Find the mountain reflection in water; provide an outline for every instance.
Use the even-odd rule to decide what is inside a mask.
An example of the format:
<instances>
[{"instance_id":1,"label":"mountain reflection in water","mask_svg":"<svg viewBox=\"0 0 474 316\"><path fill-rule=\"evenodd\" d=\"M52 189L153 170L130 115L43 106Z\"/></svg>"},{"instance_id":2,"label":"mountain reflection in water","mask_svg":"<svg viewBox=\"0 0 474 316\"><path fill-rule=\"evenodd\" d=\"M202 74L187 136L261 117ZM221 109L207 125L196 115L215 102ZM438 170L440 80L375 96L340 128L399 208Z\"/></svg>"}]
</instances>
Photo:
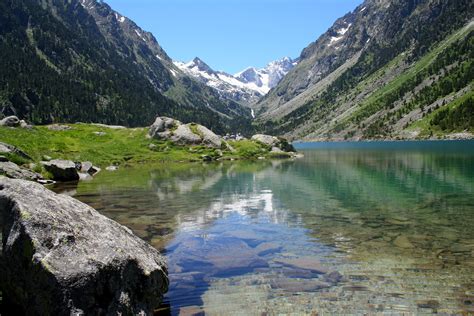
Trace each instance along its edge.
<instances>
[{"instance_id":1,"label":"mountain reflection in water","mask_svg":"<svg viewBox=\"0 0 474 316\"><path fill-rule=\"evenodd\" d=\"M93 182L82 182L74 190L58 186L113 219L129 227L138 235L163 252L169 263L170 289L160 314L240 314L285 313L308 314L312 312L335 313L474 313L474 142L458 142L329 144L303 145L304 158L292 161L269 161L179 165L124 169L114 173L103 172Z\"/></svg>"}]
</instances>

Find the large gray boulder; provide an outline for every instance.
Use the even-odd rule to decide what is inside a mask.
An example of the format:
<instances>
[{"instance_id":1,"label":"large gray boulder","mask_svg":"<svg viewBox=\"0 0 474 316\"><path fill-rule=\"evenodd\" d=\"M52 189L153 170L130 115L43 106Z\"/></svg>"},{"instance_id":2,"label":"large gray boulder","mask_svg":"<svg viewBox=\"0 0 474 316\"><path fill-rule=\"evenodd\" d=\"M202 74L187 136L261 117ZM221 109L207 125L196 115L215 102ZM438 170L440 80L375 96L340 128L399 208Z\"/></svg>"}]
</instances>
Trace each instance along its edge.
<instances>
[{"instance_id":1,"label":"large gray boulder","mask_svg":"<svg viewBox=\"0 0 474 316\"><path fill-rule=\"evenodd\" d=\"M221 148L223 140L217 135L206 127L202 125L196 124L196 129L200 135L202 139L202 143L206 146L213 148Z\"/></svg>"},{"instance_id":2,"label":"large gray boulder","mask_svg":"<svg viewBox=\"0 0 474 316\"><path fill-rule=\"evenodd\" d=\"M286 152L296 152L296 151L292 144L287 141L286 139L269 135L261 134L257 134L251 137L252 140L263 144L270 148L273 153L281 153L281 151Z\"/></svg>"},{"instance_id":3,"label":"large gray boulder","mask_svg":"<svg viewBox=\"0 0 474 316\"><path fill-rule=\"evenodd\" d=\"M202 140L200 136L196 134L191 130L190 125L186 125L182 124L177 127L177 128L173 133L171 137L172 141L178 144L185 145L196 145L200 144Z\"/></svg>"},{"instance_id":4,"label":"large gray boulder","mask_svg":"<svg viewBox=\"0 0 474 316\"><path fill-rule=\"evenodd\" d=\"M0 177L0 222L3 234L0 262L0 284L3 291L3 303L18 310L18 314L51 315L126 315L151 314L158 306L168 286L167 272L164 260L158 251L134 235L130 230L100 214L90 207L70 197L53 193L39 184L30 181L14 180Z\"/></svg>"},{"instance_id":5,"label":"large gray boulder","mask_svg":"<svg viewBox=\"0 0 474 316\"><path fill-rule=\"evenodd\" d=\"M6 117L1 120L0 121L0 126L13 127L18 127L22 124L21 123L18 117L14 116L9 116L7 117Z\"/></svg>"},{"instance_id":6,"label":"large gray boulder","mask_svg":"<svg viewBox=\"0 0 474 316\"><path fill-rule=\"evenodd\" d=\"M59 181L67 182L68 181L76 181L80 179L79 173L75 163L71 161L65 160L61 160L55 159L57 160L53 160L46 162L42 162L45 169L52 174L54 180Z\"/></svg>"},{"instance_id":7,"label":"large gray boulder","mask_svg":"<svg viewBox=\"0 0 474 316\"><path fill-rule=\"evenodd\" d=\"M14 146L6 143L0 142L0 154L9 153L11 153L21 157L28 160L32 160L32 158L27 154L25 152Z\"/></svg>"},{"instance_id":8,"label":"large gray boulder","mask_svg":"<svg viewBox=\"0 0 474 316\"><path fill-rule=\"evenodd\" d=\"M167 117L157 117L154 123L150 126L149 135L150 137L160 139L166 138L166 135L158 135L161 133L166 132L177 127L177 126L183 124L177 120Z\"/></svg>"},{"instance_id":9,"label":"large gray boulder","mask_svg":"<svg viewBox=\"0 0 474 316\"><path fill-rule=\"evenodd\" d=\"M276 137L268 135L262 134L257 134L251 137L252 140L257 141L267 146L272 147L276 146L279 142L279 139Z\"/></svg>"},{"instance_id":10,"label":"large gray boulder","mask_svg":"<svg viewBox=\"0 0 474 316\"><path fill-rule=\"evenodd\" d=\"M2 161L1 163L0 161L0 175L3 175L10 178L21 179L33 181L35 181L43 179L43 177L39 174L31 171L27 169L23 168L12 162L7 161L7 162Z\"/></svg>"},{"instance_id":11,"label":"large gray boulder","mask_svg":"<svg viewBox=\"0 0 474 316\"><path fill-rule=\"evenodd\" d=\"M177 120L166 117L157 117L154 123L150 127L148 135L152 138L159 140L169 140L181 145L204 145L211 148L221 148L223 141L221 137L217 135L206 127L199 124L184 124Z\"/></svg>"}]
</instances>

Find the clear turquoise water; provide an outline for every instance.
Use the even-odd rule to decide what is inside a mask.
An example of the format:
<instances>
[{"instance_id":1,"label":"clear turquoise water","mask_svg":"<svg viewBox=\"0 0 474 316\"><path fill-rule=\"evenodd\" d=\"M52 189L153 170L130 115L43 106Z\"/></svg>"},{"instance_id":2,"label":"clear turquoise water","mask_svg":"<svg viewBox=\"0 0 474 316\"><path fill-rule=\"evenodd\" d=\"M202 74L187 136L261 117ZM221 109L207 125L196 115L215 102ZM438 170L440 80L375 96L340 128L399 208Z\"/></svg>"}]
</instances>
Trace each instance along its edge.
<instances>
[{"instance_id":1,"label":"clear turquoise water","mask_svg":"<svg viewBox=\"0 0 474 316\"><path fill-rule=\"evenodd\" d=\"M287 314L423 314L432 313L451 314L474 313L474 141L453 142L395 142L297 144L305 158L289 161L269 161L163 166L121 170L115 173L102 172L93 182L81 182L78 188L60 188L128 227L163 252L169 263L170 288L159 314L260 315Z\"/></svg>"}]
</instances>

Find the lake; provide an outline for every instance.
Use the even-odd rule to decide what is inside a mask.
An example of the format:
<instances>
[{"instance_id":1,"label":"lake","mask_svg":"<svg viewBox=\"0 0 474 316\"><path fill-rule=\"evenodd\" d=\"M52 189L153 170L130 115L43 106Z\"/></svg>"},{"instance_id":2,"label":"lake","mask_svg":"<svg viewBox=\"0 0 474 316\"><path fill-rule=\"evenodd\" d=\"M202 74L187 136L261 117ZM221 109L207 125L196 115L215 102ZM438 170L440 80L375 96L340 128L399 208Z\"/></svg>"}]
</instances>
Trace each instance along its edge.
<instances>
[{"instance_id":1,"label":"lake","mask_svg":"<svg viewBox=\"0 0 474 316\"><path fill-rule=\"evenodd\" d=\"M167 258L169 266L170 288L159 314L188 315L203 313L211 315L327 314L402 313L414 314L434 313L451 314L474 313L474 141L433 142L302 143L296 145L305 157L294 160L168 165L120 170L116 172L103 172L91 182L82 182L77 186L59 187L55 190L72 195L109 217L125 225L162 252Z\"/></svg>"}]
</instances>

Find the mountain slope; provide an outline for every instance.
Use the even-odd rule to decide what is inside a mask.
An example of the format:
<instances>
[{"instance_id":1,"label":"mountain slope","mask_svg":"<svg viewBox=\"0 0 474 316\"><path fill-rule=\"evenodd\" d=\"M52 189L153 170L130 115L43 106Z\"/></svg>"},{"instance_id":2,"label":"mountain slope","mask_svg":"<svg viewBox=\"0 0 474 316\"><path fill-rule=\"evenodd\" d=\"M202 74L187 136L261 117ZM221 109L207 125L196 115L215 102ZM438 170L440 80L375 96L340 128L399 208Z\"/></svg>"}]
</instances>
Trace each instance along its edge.
<instances>
[{"instance_id":1,"label":"mountain slope","mask_svg":"<svg viewBox=\"0 0 474 316\"><path fill-rule=\"evenodd\" d=\"M404 138L418 136L425 132L412 129L414 124L434 111L472 90L472 26L470 22L474 16L474 6L472 1L399 0L393 1L367 0L352 12L337 20L333 26L315 42L303 50L299 63L257 106L260 126L268 132L282 134L295 138L318 139Z\"/></svg>"},{"instance_id":2,"label":"mountain slope","mask_svg":"<svg viewBox=\"0 0 474 316\"><path fill-rule=\"evenodd\" d=\"M256 103L262 96L259 92L233 77L232 75L226 73L213 70L204 62L198 58L196 58L187 63L175 62L175 65L182 71L188 75L193 77L210 87L216 90L222 98L248 105L249 104Z\"/></svg>"},{"instance_id":3,"label":"mountain slope","mask_svg":"<svg viewBox=\"0 0 474 316\"><path fill-rule=\"evenodd\" d=\"M15 114L34 123L42 124L60 121L70 122L81 121L133 126L150 124L157 115L173 116L183 121L196 121L211 127L219 133L240 125L249 126L250 111L236 103L222 100L217 92L179 71L151 34L142 30L133 22L114 11L102 1L86 0L59 1L53 0L7 0L0 2L0 104L3 115Z\"/></svg>"},{"instance_id":4,"label":"mountain slope","mask_svg":"<svg viewBox=\"0 0 474 316\"><path fill-rule=\"evenodd\" d=\"M187 74L218 91L222 98L234 101L244 105L250 106L254 104L272 88L276 86L281 80L298 62L288 57L269 63L265 68L259 69L251 67L234 75L219 71L215 71L203 61L197 57L188 63L174 62L175 65Z\"/></svg>"}]
</instances>

